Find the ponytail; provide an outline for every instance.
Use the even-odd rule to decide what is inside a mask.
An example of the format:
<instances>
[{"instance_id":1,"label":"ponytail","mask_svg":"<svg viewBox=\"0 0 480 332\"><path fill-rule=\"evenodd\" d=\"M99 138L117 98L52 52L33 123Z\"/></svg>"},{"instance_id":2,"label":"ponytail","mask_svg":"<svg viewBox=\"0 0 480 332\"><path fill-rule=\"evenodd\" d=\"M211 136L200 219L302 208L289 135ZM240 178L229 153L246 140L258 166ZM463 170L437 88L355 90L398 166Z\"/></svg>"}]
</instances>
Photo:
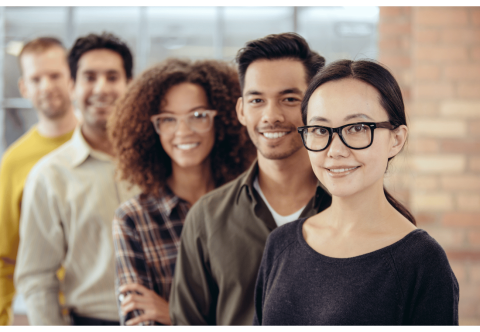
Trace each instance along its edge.
<instances>
[{"instance_id":1,"label":"ponytail","mask_svg":"<svg viewBox=\"0 0 480 332\"><path fill-rule=\"evenodd\" d=\"M384 186L384 193L386 197L388 202L400 213L414 225L416 226L416 221L412 214L409 212L407 208L391 196L392 195L388 193Z\"/></svg>"}]
</instances>

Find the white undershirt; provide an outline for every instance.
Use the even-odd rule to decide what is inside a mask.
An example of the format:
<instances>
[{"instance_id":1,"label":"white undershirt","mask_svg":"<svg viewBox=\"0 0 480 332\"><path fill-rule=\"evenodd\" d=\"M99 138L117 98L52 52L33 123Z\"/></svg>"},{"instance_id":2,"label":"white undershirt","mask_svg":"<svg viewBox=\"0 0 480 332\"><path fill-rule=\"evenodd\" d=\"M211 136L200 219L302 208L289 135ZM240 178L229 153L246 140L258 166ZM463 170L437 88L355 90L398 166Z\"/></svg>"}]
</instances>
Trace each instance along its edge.
<instances>
[{"instance_id":1,"label":"white undershirt","mask_svg":"<svg viewBox=\"0 0 480 332\"><path fill-rule=\"evenodd\" d=\"M302 211L304 210L305 206L296 212L292 214L287 216L283 216L277 213L271 206L268 202L261 189L259 185L258 176L256 176L253 185L263 200L266 204L272 215L278 227L292 221L297 220L300 216Z\"/></svg>"}]
</instances>

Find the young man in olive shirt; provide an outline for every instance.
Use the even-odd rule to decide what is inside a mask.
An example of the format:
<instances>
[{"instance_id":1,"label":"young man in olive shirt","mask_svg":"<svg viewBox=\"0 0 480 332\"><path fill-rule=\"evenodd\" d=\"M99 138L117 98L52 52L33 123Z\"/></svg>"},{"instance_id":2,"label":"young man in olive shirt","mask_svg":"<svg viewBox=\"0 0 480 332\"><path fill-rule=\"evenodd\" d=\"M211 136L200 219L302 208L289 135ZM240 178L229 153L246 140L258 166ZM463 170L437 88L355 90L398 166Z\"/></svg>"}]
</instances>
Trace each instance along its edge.
<instances>
[{"instance_id":1,"label":"young man in olive shirt","mask_svg":"<svg viewBox=\"0 0 480 332\"><path fill-rule=\"evenodd\" d=\"M247 127L250 136L257 149L257 159L248 171L235 180L201 198L191 209L185 221L170 301L170 314L173 325L252 325L254 310L254 287L266 240L271 231L285 222L316 214L330 205L331 198L314 176L308 157L296 128L302 125L300 105L310 80L325 63L324 58L310 50L305 40L297 34L287 33L265 37L249 42L237 54L242 95L237 104L237 114L241 123Z\"/></svg>"}]
</instances>

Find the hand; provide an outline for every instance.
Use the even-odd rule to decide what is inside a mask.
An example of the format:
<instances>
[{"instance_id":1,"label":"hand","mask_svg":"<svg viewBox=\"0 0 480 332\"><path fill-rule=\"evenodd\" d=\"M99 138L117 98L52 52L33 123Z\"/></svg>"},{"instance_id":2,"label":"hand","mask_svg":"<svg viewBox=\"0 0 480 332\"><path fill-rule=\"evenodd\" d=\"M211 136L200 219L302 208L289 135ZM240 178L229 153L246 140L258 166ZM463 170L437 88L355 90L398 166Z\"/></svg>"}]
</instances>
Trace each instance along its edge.
<instances>
[{"instance_id":1,"label":"hand","mask_svg":"<svg viewBox=\"0 0 480 332\"><path fill-rule=\"evenodd\" d=\"M133 318L126 322L126 325L135 325L148 320L153 320L165 325L171 325L169 314L169 306L168 302L153 291L139 284L135 284L134 283L122 285L119 289L120 293L131 292L131 293L127 295L121 303L121 309L124 317L127 313L137 309L143 310L143 314L137 317Z\"/></svg>"}]
</instances>

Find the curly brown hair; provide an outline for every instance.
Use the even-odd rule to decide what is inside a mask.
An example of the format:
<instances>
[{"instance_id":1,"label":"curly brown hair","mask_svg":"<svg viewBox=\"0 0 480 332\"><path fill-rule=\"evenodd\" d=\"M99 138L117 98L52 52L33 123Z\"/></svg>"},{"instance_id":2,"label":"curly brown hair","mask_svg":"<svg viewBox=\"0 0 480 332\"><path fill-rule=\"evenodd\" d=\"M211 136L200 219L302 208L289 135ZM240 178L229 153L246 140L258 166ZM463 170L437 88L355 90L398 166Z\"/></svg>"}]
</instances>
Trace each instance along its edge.
<instances>
[{"instance_id":1,"label":"curly brown hair","mask_svg":"<svg viewBox=\"0 0 480 332\"><path fill-rule=\"evenodd\" d=\"M212 171L216 187L234 179L248 168L255 156L255 148L249 138L245 128L239 122L236 115L235 107L237 100L241 95L237 72L232 66L224 62L213 60L201 60L193 62L189 60L177 59L168 59L144 72L132 82L126 93L118 102L107 124L108 132L117 159L117 169L121 179L139 186L143 193L158 196L160 188L166 185L166 181L172 171L171 159L164 150L150 120L151 116L157 114L167 92L172 86L186 82L200 85L205 90L209 103L218 113L214 119L215 133L215 143L210 154Z\"/></svg>"}]
</instances>

